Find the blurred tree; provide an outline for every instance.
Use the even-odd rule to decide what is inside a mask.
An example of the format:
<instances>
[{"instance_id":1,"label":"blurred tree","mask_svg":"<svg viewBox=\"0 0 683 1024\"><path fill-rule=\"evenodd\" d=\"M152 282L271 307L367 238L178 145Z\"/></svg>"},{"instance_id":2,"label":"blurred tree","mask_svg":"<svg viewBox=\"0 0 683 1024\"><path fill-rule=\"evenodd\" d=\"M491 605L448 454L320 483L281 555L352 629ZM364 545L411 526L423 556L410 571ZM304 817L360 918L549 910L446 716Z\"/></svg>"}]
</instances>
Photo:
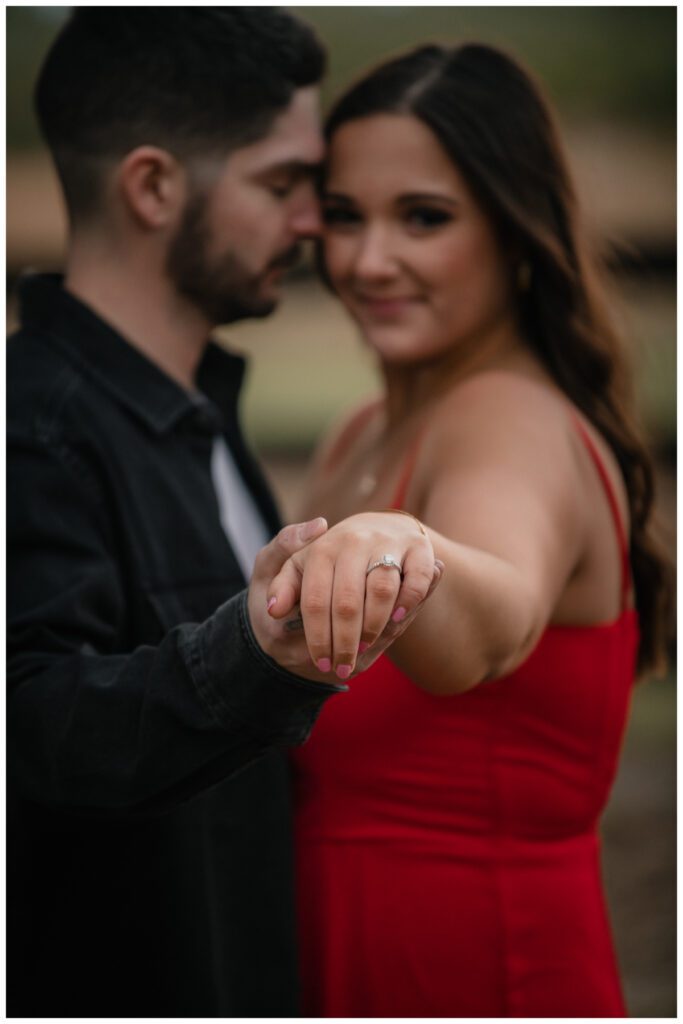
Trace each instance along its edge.
<instances>
[{"instance_id":1,"label":"blurred tree","mask_svg":"<svg viewBox=\"0 0 683 1024\"><path fill-rule=\"evenodd\" d=\"M676 61L676 7L586 7L420 7L416 6L356 7L309 6L291 8L316 26L330 48L331 66L325 94L327 101L364 68L392 53L426 41L455 42L473 38L503 46L525 60L543 81L564 115L576 118L613 118L642 123L671 136L675 133ZM40 143L32 111L31 94L36 73L51 39L67 15L69 7L7 7L7 129L9 149L32 148Z\"/></svg>"}]
</instances>

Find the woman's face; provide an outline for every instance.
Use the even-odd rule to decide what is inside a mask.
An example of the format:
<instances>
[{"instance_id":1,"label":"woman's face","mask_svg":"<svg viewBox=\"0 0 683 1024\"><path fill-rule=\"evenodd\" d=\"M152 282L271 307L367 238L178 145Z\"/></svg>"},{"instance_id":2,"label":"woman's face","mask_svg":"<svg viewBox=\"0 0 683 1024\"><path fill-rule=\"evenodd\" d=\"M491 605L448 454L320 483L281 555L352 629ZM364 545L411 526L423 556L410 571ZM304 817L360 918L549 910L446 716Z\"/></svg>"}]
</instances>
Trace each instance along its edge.
<instances>
[{"instance_id":1,"label":"woman's face","mask_svg":"<svg viewBox=\"0 0 683 1024\"><path fill-rule=\"evenodd\" d=\"M325 264L335 291L361 327L367 340L385 362L401 362L437 358L455 345L480 346L510 315L513 302L509 262L504 258L491 225L456 168L429 129L413 115L380 114L342 124L332 138L323 204Z\"/></svg>"}]
</instances>

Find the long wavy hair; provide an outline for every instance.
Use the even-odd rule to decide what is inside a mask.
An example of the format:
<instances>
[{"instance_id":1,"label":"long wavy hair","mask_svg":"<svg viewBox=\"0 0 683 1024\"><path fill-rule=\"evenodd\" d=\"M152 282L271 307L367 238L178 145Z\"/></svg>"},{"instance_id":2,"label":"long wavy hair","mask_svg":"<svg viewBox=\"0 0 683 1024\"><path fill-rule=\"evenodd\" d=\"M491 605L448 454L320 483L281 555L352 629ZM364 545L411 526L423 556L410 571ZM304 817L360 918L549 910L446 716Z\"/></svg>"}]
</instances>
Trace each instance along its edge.
<instances>
[{"instance_id":1,"label":"long wavy hair","mask_svg":"<svg viewBox=\"0 0 683 1024\"><path fill-rule=\"evenodd\" d=\"M429 44L391 60L366 75L335 104L325 124L328 141L343 123L376 113L412 114L428 126L464 177L495 228L502 245L525 267L527 287L519 293L521 328L526 339L564 393L592 423L613 449L626 482L631 521L630 554L641 633L638 670L663 669L673 593L670 565L650 533L653 492L653 468L636 422L630 370L622 341L612 321L606 296L604 265L580 223L577 199L552 113L533 77L508 55L492 46L470 43L452 49Z\"/></svg>"}]
</instances>

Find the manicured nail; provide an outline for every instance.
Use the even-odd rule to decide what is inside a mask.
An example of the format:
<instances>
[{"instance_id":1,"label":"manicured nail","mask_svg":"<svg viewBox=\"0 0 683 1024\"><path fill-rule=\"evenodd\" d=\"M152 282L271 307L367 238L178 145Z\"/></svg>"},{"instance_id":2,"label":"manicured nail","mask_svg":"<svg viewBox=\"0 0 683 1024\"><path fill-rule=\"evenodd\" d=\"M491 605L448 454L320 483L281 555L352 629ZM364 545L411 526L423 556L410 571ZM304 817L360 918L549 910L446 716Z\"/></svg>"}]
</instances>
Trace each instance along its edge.
<instances>
[{"instance_id":1,"label":"manicured nail","mask_svg":"<svg viewBox=\"0 0 683 1024\"><path fill-rule=\"evenodd\" d=\"M352 665L342 664L337 667L336 672L337 675L340 679L344 680L348 679L352 672Z\"/></svg>"},{"instance_id":2,"label":"manicured nail","mask_svg":"<svg viewBox=\"0 0 683 1024\"><path fill-rule=\"evenodd\" d=\"M370 644L364 641L359 642L359 647L358 649L361 654L365 652L370 646Z\"/></svg>"},{"instance_id":3,"label":"manicured nail","mask_svg":"<svg viewBox=\"0 0 683 1024\"><path fill-rule=\"evenodd\" d=\"M277 597L276 596L272 596L268 601L267 605L267 609L269 612L271 608L275 605L277 601Z\"/></svg>"},{"instance_id":4,"label":"manicured nail","mask_svg":"<svg viewBox=\"0 0 683 1024\"><path fill-rule=\"evenodd\" d=\"M396 623L400 622L406 616L407 612L404 607L398 607L394 612L391 617L392 621Z\"/></svg>"},{"instance_id":5,"label":"manicured nail","mask_svg":"<svg viewBox=\"0 0 683 1024\"><path fill-rule=\"evenodd\" d=\"M320 671L326 673L330 671L332 667L331 660L328 658L322 658L317 661L317 666Z\"/></svg>"}]
</instances>

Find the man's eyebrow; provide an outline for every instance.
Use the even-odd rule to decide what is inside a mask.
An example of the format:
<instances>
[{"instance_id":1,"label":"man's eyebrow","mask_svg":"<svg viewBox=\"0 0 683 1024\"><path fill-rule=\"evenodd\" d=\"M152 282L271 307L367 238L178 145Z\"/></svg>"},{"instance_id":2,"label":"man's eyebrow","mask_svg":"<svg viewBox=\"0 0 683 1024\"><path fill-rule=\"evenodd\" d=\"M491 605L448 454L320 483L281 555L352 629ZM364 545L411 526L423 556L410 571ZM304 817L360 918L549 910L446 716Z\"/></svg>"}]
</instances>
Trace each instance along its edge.
<instances>
[{"instance_id":1,"label":"man's eyebrow","mask_svg":"<svg viewBox=\"0 0 683 1024\"><path fill-rule=\"evenodd\" d=\"M293 176L308 176L317 175L320 171L322 167L322 161L308 161L297 159L289 159L269 166L264 168L259 172L259 176L264 177L280 174L289 174Z\"/></svg>"}]
</instances>

